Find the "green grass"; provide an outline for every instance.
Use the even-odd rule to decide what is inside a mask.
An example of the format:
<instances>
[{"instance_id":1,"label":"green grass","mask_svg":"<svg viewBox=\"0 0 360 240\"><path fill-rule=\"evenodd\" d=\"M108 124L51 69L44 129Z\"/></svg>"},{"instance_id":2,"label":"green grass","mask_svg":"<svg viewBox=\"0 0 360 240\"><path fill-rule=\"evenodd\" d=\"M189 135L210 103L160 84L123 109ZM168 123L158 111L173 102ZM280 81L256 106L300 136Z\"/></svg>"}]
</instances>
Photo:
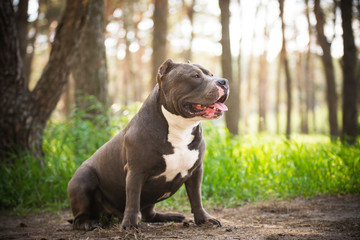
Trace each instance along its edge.
<instances>
[{"instance_id":1,"label":"green grass","mask_svg":"<svg viewBox=\"0 0 360 240\"><path fill-rule=\"evenodd\" d=\"M241 205L245 202L290 198L299 196L308 198L318 194L343 194L360 192L360 150L359 145L352 147L343 145L339 142L333 143L324 135L296 135L289 141L282 136L270 135L251 135L232 137L225 131L222 122L203 122L203 130L207 145L207 150L204 162L204 175L202 189L204 205L228 207ZM98 123L95 127L91 122L82 120L85 113L76 111L64 122L50 122L44 135L45 166L40 167L37 160L29 156L18 160L13 164L2 162L0 166L1 171L0 178L0 209L10 209L18 213L36 209L57 209L68 206L66 189L67 183L78 166L113 135L126 125L138 106L122 110L121 117L111 119L109 128L106 124L107 119L99 116ZM166 208L189 209L189 204L183 187L173 197L160 203L160 208Z\"/></svg>"},{"instance_id":2,"label":"green grass","mask_svg":"<svg viewBox=\"0 0 360 240\"><path fill-rule=\"evenodd\" d=\"M253 201L274 198L289 198L297 196L311 197L317 194L329 194L356 193L360 191L360 148L343 146L339 143L331 143L327 137L321 136L296 136L290 141L280 136L261 135L230 138L228 134L220 133L218 129L208 126L204 133L212 138L207 137L208 146L205 163L204 174L204 185L203 190L204 198L225 206L233 206L242 201Z\"/></svg>"},{"instance_id":3,"label":"green grass","mask_svg":"<svg viewBox=\"0 0 360 240\"><path fill-rule=\"evenodd\" d=\"M19 158L13 163L4 162L0 163L0 179L1 183L0 188L0 209L11 209L19 213L26 212L37 208L54 210L68 205L67 194L67 184L75 171L80 165L85 160L90 156L114 134L126 125L129 120L138 107L122 108L122 112L121 117L111 119L109 126L105 123L109 120L103 116L98 116L96 125L87 120L83 120L87 113L75 109L64 122L49 121L44 137L43 147L45 154L45 166L40 166L38 160L26 154L24 158Z\"/></svg>"}]
</instances>

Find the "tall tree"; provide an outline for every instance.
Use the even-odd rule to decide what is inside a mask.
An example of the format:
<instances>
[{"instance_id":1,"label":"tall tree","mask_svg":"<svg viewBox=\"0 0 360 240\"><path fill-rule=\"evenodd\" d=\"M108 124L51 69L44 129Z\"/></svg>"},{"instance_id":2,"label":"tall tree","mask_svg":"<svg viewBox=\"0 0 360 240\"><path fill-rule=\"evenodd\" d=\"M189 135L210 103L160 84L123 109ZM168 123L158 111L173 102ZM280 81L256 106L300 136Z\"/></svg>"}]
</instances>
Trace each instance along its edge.
<instances>
[{"instance_id":1,"label":"tall tree","mask_svg":"<svg viewBox=\"0 0 360 240\"><path fill-rule=\"evenodd\" d=\"M221 59L223 76L228 79L231 91L231 93L227 102L229 109L225 116L226 123L227 129L228 127L230 133L237 135L239 131L238 128L239 118L240 112L239 101L240 103L239 96L239 92L238 83L233 78L232 62L232 58L230 44L230 38L229 27L230 13L229 8L230 0L219 0L219 4L221 12L222 37L221 41L222 49L222 54Z\"/></svg>"},{"instance_id":2,"label":"tall tree","mask_svg":"<svg viewBox=\"0 0 360 240\"><path fill-rule=\"evenodd\" d=\"M287 115L286 134L289 139L291 132L291 121L292 101L292 89L291 84L292 82L289 68L289 64L287 56L286 44L285 33L284 10L284 0L279 0L280 12L281 23L282 33L282 42L281 57L283 61L283 65L285 72L286 82L287 102Z\"/></svg>"},{"instance_id":3,"label":"tall tree","mask_svg":"<svg viewBox=\"0 0 360 240\"><path fill-rule=\"evenodd\" d=\"M280 134L281 131L280 126L280 108L281 90L281 85L282 87L281 80L281 73L283 60L282 57L283 57L281 53L280 53L278 58L277 73L276 79L275 94L276 98L275 101L275 105L276 123L276 133L279 134Z\"/></svg>"},{"instance_id":4,"label":"tall tree","mask_svg":"<svg viewBox=\"0 0 360 240\"><path fill-rule=\"evenodd\" d=\"M28 32L28 4L29 0L19 0L19 2L17 6L16 19L16 23L18 32L19 40L19 48L21 59L24 66L26 63L26 51L28 40L28 36L27 38Z\"/></svg>"},{"instance_id":5,"label":"tall tree","mask_svg":"<svg viewBox=\"0 0 360 240\"><path fill-rule=\"evenodd\" d=\"M183 11L185 12L190 22L191 28L191 33L189 41L189 48L186 50L184 56L186 61L187 60L191 60L192 58L192 43L195 35L194 28L194 24L193 26L194 20L194 7L196 3L196 0L191 0L190 4L188 5L185 0L182 0Z\"/></svg>"},{"instance_id":6,"label":"tall tree","mask_svg":"<svg viewBox=\"0 0 360 240\"><path fill-rule=\"evenodd\" d=\"M248 82L246 94L246 103L244 106L244 120L245 130L249 129L248 128L248 120L250 115L252 104L252 92L253 86L252 88L253 82L252 78L253 73L253 69L254 55L253 50L255 45L254 43L257 31L256 33L255 29L258 21L258 13L260 9L261 4L259 3L258 2L256 9L254 19L255 19L254 26L255 26L252 33L252 39L250 49L250 55L248 63L247 76L246 78Z\"/></svg>"},{"instance_id":7,"label":"tall tree","mask_svg":"<svg viewBox=\"0 0 360 240\"><path fill-rule=\"evenodd\" d=\"M167 33L168 23L167 25L168 11L168 0L154 0L155 6L153 17L154 26L153 31L153 38L152 47L153 45L152 61L151 90L156 83L156 78L157 72L159 67L164 61L166 57Z\"/></svg>"},{"instance_id":8,"label":"tall tree","mask_svg":"<svg viewBox=\"0 0 360 240\"><path fill-rule=\"evenodd\" d=\"M87 96L94 96L96 100L102 104L105 110L108 105L108 79L105 48L104 43L105 39L104 34L105 29L104 12L104 0L92 0L89 5L90 11L88 20L84 29L83 36L80 41L78 54L74 57L74 67L72 71L75 84L75 102L77 107L88 113L87 117L95 123L95 116L99 114L106 114L99 109L90 108L95 103Z\"/></svg>"},{"instance_id":9,"label":"tall tree","mask_svg":"<svg viewBox=\"0 0 360 240\"><path fill-rule=\"evenodd\" d=\"M47 121L55 107L60 97L63 88L67 81L73 56L77 49L80 37L88 16L88 1L74 1L68 0L61 20L57 28L55 37L48 62L40 78L33 91L29 90L27 85L23 76L23 65L20 56L19 41L19 37L16 26L15 15L11 0L0 1L0 46L0 87L0 158L12 157L14 153L19 152L28 151L41 159L42 155L42 142L43 132Z\"/></svg>"},{"instance_id":10,"label":"tall tree","mask_svg":"<svg viewBox=\"0 0 360 240\"><path fill-rule=\"evenodd\" d=\"M268 70L267 53L269 45L268 43L269 35L267 16L268 14L268 8L266 8L263 36L264 42L264 50L262 54L259 58L259 63L258 90L258 106L259 116L258 127L258 131L261 132L266 130L266 122L267 94Z\"/></svg>"},{"instance_id":11,"label":"tall tree","mask_svg":"<svg viewBox=\"0 0 360 240\"><path fill-rule=\"evenodd\" d=\"M142 67L142 57L144 56L145 52L145 48L144 44L140 44L143 42L142 39L141 33L139 31L139 25L144 18L144 13L142 12L136 12L136 21L134 21L134 33L135 31L134 42L138 42L139 48L135 55L134 53L133 61L134 63L132 64L134 68L133 70L135 74L134 73L133 85L133 89L134 101L144 101L143 94L146 88L144 88L143 83L144 79L143 77L144 73L141 71ZM141 1L133 1L134 7L133 5L133 9L137 9L140 8Z\"/></svg>"},{"instance_id":12,"label":"tall tree","mask_svg":"<svg viewBox=\"0 0 360 240\"><path fill-rule=\"evenodd\" d=\"M308 119L306 103L307 96L306 87L306 76L304 76L304 66L303 53L299 51L297 60L296 65L296 76L298 91L298 107L300 119L300 127L301 133L303 133L307 134L308 132L308 123L307 119Z\"/></svg>"},{"instance_id":13,"label":"tall tree","mask_svg":"<svg viewBox=\"0 0 360 240\"><path fill-rule=\"evenodd\" d=\"M334 70L331 53L331 43L327 39L324 33L324 25L325 23L324 14L320 6L320 0L315 0L314 9L315 14L317 22L316 25L317 34L317 38L318 42L321 47L323 52L322 57L323 68L324 68L326 79L327 92L326 93L328 109L329 114L330 136L333 139L339 136L337 114L337 97Z\"/></svg>"},{"instance_id":14,"label":"tall tree","mask_svg":"<svg viewBox=\"0 0 360 240\"><path fill-rule=\"evenodd\" d=\"M309 38L308 47L306 55L305 64L305 73L304 71L305 77L306 99L306 122L308 132L309 130L309 122L308 124L309 113L311 110L312 116L312 123L314 132L316 130L315 105L315 92L313 72L313 67L312 46L312 31L313 33L312 26L310 20L310 12L309 7L308 0L305 0L306 5L306 9L305 10L308 28L308 32Z\"/></svg>"},{"instance_id":15,"label":"tall tree","mask_svg":"<svg viewBox=\"0 0 360 240\"><path fill-rule=\"evenodd\" d=\"M125 49L125 56L124 63L126 71L124 71L124 87L126 91L125 96L126 96L125 103L127 104L133 100L135 102L135 98L136 82L137 82L136 75L134 68L133 59L133 55L130 50L131 42L133 42L135 37L134 31L135 28L133 18L133 1L126 1L123 8L124 9L123 20L124 29L126 33L126 37L124 38L126 48ZM131 37L134 37L132 40Z\"/></svg>"},{"instance_id":16,"label":"tall tree","mask_svg":"<svg viewBox=\"0 0 360 240\"><path fill-rule=\"evenodd\" d=\"M237 60L237 78L239 94L239 100L241 103L241 97L242 97L241 93L242 85L242 46L242 32L243 26L242 24L238 27L240 27L239 31L240 35L239 40L239 46ZM241 19L243 12L242 14L241 2L242 1L238 0L238 3L240 11L240 20L242 23ZM241 111L242 109L239 110L239 117L241 117Z\"/></svg>"},{"instance_id":17,"label":"tall tree","mask_svg":"<svg viewBox=\"0 0 360 240\"><path fill-rule=\"evenodd\" d=\"M360 60L358 57L358 62L356 72L356 77L358 80L358 95L357 99L358 103L358 108L360 112L360 79L359 81L360 77ZM358 21L360 21L360 0L357 0L357 4L358 16Z\"/></svg>"},{"instance_id":18,"label":"tall tree","mask_svg":"<svg viewBox=\"0 0 360 240\"><path fill-rule=\"evenodd\" d=\"M357 60L356 55L356 48L355 44L353 31L352 26L352 19L353 13L352 9L353 5L353 1L349 0L341 0L340 4L342 20L343 36L343 40L344 54L342 59L343 77L343 117L342 115L343 123L342 140L349 144L355 144L357 141L357 97L357 88L358 80L360 80L356 78L356 64Z\"/></svg>"}]
</instances>

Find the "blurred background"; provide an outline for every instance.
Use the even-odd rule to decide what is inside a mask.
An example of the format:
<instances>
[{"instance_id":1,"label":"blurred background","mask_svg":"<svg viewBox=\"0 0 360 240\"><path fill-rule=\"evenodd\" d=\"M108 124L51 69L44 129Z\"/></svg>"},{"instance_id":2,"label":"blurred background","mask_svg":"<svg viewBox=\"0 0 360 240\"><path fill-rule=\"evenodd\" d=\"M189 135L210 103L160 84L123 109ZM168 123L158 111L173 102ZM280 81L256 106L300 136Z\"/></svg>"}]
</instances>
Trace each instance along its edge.
<instances>
[{"instance_id":1,"label":"blurred background","mask_svg":"<svg viewBox=\"0 0 360 240\"><path fill-rule=\"evenodd\" d=\"M324 0L320 1L296 0L287 1L269 0L232 0L227 7L225 1L187 0L133 0L105 0L103 10L89 14L100 24L103 17L103 30L93 37L104 40L106 59L101 59L101 49L89 45L80 47L81 51L94 51L88 57L97 58L97 61L106 61L107 74L97 81L98 86L91 93L116 113L121 106L143 101L155 84L156 69L168 58L178 62L190 61L198 63L211 70L215 75L230 78L233 98L229 100L231 109L227 115L232 115L234 108L239 108L234 120L239 126L229 126L230 132L246 134L267 131L271 133L288 133L293 132L330 134L330 117L339 119L333 119L331 135L340 136L341 124L343 76L342 67L342 59L344 52L342 20L340 1ZM26 57L26 76L29 80L30 89L36 85L48 60L54 36L66 2L54 0L29 0L27 10L28 18ZM88 84L75 84L80 81L93 85L90 81L84 74L76 77L76 65L71 75L56 109L56 117L62 119L70 113L76 92L88 92L82 89ZM360 44L359 1L354 1L351 8L353 36L357 49ZM231 66L230 70L222 69L222 55L228 55ZM227 22L221 18L222 13L228 17L228 36L223 36L222 30ZM230 52L224 52L222 44L229 44ZM291 120L287 116L289 101L291 106ZM13 1L19 9L23 1ZM229 12L229 16L220 7L221 3ZM89 28L96 31L96 23ZM284 14L280 14L281 2ZM356 79L360 78L356 69ZM330 76L326 76L326 71L330 71ZM91 59L77 62L85 63ZM99 93L105 89L107 93ZM224 38L230 40L222 42Z\"/></svg>"}]
</instances>

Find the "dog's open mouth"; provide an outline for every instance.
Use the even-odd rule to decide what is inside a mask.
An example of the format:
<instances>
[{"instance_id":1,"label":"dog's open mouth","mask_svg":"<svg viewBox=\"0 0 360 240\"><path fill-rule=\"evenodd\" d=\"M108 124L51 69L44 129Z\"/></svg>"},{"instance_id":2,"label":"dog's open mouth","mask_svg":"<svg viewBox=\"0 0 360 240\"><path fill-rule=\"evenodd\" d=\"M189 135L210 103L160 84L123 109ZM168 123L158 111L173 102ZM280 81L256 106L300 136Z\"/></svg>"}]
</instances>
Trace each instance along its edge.
<instances>
[{"instance_id":1,"label":"dog's open mouth","mask_svg":"<svg viewBox=\"0 0 360 240\"><path fill-rule=\"evenodd\" d=\"M194 115L195 116L201 116L207 118L212 118L216 117L221 116L223 112L228 110L228 107L223 103L225 102L227 98L227 94L225 94L219 98L215 103L209 104L208 105L189 103L191 104L186 104L186 107L190 114Z\"/></svg>"}]
</instances>

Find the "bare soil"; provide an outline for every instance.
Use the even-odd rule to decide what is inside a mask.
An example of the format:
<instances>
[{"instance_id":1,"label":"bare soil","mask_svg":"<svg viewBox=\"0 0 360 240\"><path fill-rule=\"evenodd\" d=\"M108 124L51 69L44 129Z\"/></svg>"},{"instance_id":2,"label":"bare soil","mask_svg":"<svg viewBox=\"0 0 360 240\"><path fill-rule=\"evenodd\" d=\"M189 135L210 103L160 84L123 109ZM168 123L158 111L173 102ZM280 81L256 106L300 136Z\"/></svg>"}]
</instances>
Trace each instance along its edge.
<instances>
[{"instance_id":1,"label":"bare soil","mask_svg":"<svg viewBox=\"0 0 360 240\"><path fill-rule=\"evenodd\" d=\"M90 232L72 230L72 226L65 220L73 218L69 210L64 211L59 214L31 214L27 216L15 216L10 213L0 215L0 239L128 239L328 239L360 239L360 195L351 195L341 196L319 196L310 200L296 199L289 201L269 201L256 204L247 204L241 207L225 209L220 208L210 209L210 213L222 222L223 227L215 227L208 225L197 226L193 223L191 214L185 213L187 218L184 223L175 223L155 224L141 223L138 230L121 230L117 224L107 229L96 229Z\"/></svg>"}]
</instances>

